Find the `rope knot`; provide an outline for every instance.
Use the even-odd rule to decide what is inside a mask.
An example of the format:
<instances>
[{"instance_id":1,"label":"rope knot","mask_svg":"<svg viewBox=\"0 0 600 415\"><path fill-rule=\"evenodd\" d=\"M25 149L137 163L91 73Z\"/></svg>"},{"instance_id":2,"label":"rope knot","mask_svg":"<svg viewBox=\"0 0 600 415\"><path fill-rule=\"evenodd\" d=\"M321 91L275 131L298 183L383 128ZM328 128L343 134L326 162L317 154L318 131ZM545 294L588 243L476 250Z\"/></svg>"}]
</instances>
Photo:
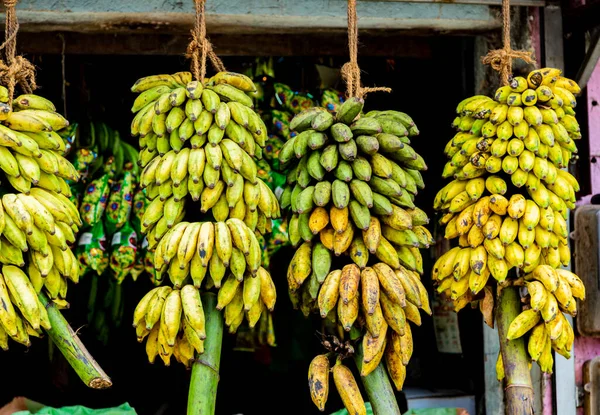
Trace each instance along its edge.
<instances>
[{"instance_id":1,"label":"rope knot","mask_svg":"<svg viewBox=\"0 0 600 415\"><path fill-rule=\"evenodd\" d=\"M37 88L35 81L35 68L28 60L21 56L15 56L16 52L16 38L19 27L18 21L16 16L15 7L17 0L3 0L3 3L6 8L5 31L5 40L0 46L0 50L4 50L4 59L0 61L0 82L6 86L9 92L9 103L12 103L15 87L18 83L26 93L30 93Z\"/></svg>"},{"instance_id":2,"label":"rope knot","mask_svg":"<svg viewBox=\"0 0 600 415\"><path fill-rule=\"evenodd\" d=\"M341 69L341 74L347 85L347 97L354 97L363 98L367 93L380 91L385 92L391 92L391 88L383 87L369 87L363 88L360 81L361 74L357 59L358 32L356 6L356 0L348 0L347 10L348 26L348 40L350 61L344 64Z\"/></svg>"},{"instance_id":3,"label":"rope knot","mask_svg":"<svg viewBox=\"0 0 600 415\"><path fill-rule=\"evenodd\" d=\"M191 32L192 38L188 46L186 56L192 59L192 70L194 77L197 81L203 82L206 74L206 59L209 58L214 68L218 72L222 72L226 71L223 63L219 57L213 51L212 45L206 36L205 9L205 0L195 0L195 25Z\"/></svg>"},{"instance_id":4,"label":"rope knot","mask_svg":"<svg viewBox=\"0 0 600 415\"><path fill-rule=\"evenodd\" d=\"M346 82L347 88L347 93L348 97L358 96L358 91L360 87L360 68L356 62L349 61L344 64L341 69L341 73L342 79Z\"/></svg>"},{"instance_id":5,"label":"rope knot","mask_svg":"<svg viewBox=\"0 0 600 415\"><path fill-rule=\"evenodd\" d=\"M531 56L531 52L520 50L512 50L510 43L510 0L502 0L503 34L502 32L503 44L503 48L490 51L487 55L482 58L482 64L488 64L496 71L500 73L502 85L507 85L512 74L512 59L520 59L530 64L536 63L535 61Z\"/></svg>"},{"instance_id":6,"label":"rope knot","mask_svg":"<svg viewBox=\"0 0 600 415\"><path fill-rule=\"evenodd\" d=\"M482 64L489 64L495 71L500 72L502 84L507 85L512 74L512 63L513 59L520 59L530 64L535 63L535 61L531 56L531 52L523 50L512 50L509 46L502 49L491 50L487 55L482 58Z\"/></svg>"}]
</instances>

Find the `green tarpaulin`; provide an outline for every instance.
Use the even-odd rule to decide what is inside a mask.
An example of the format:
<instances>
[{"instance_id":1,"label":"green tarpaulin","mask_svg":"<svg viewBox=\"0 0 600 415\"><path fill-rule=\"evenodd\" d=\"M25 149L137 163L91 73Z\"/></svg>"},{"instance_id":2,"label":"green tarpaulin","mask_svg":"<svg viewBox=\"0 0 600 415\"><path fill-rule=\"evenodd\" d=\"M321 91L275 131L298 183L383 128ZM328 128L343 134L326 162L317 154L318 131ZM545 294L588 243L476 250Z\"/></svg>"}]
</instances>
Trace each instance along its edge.
<instances>
[{"instance_id":1,"label":"green tarpaulin","mask_svg":"<svg viewBox=\"0 0 600 415\"><path fill-rule=\"evenodd\" d=\"M81 406L74 406L59 408L55 408L45 407L40 410L35 412L35 415L137 415L136 411L126 403L119 406L120 407L101 409L92 409ZM32 415L33 413L29 411L20 411L13 414L14 415Z\"/></svg>"},{"instance_id":2,"label":"green tarpaulin","mask_svg":"<svg viewBox=\"0 0 600 415\"><path fill-rule=\"evenodd\" d=\"M436 408L434 409L413 409L406 412L402 415L456 415L458 411L454 408ZM330 415L348 415L348 411L345 409L340 410ZM367 415L373 415L373 412L370 403L366 403Z\"/></svg>"}]
</instances>

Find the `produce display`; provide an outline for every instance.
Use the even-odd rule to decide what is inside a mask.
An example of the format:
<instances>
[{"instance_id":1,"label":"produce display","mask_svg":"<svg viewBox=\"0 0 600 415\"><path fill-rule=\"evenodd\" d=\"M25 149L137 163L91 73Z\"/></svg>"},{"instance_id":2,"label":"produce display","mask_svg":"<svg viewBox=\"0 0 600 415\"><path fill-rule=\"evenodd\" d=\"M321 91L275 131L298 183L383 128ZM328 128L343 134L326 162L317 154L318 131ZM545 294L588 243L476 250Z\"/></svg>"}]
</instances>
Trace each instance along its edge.
<instances>
[{"instance_id":1,"label":"produce display","mask_svg":"<svg viewBox=\"0 0 600 415\"><path fill-rule=\"evenodd\" d=\"M121 139L118 132L114 131L104 123L90 123L85 132L80 131L74 143L72 158L74 165L82 177L81 183L73 184L73 200L78 205L85 228L78 239L77 255L82 268L82 275L91 272L100 276L107 270L120 284L130 272L135 280L144 266L135 273L134 268L140 250L141 238L139 222L139 211L143 212L144 203L133 203L139 180L140 170L137 164L138 153L135 148Z\"/></svg>"},{"instance_id":2,"label":"produce display","mask_svg":"<svg viewBox=\"0 0 600 415\"><path fill-rule=\"evenodd\" d=\"M526 287L521 314L510 325L507 336L511 340L527 335L530 360L536 361L544 372L551 373L553 366L552 349L569 359L574 339L574 331L563 313L575 316L577 311L576 299L585 299L585 287L575 274L561 267L569 265L571 254L569 247L568 210L575 207L575 192L579 190L578 182L566 169L576 150L575 140L581 138L579 125L575 117L576 96L581 90L573 80L562 77L559 69L545 68L530 72L526 77L513 77L508 85L500 87L493 97L476 96L463 100L457 107L457 116L452 125L459 131L446 145L445 154L451 159L444 167L443 178L455 178L436 195L434 207L443 213L440 223L446 226L445 238L458 240L458 245L440 257L434 267L432 276L440 292L451 298L457 311L477 300L483 312L488 314L493 307L493 288L514 285ZM503 377L502 359L499 355L498 376Z\"/></svg>"},{"instance_id":3,"label":"produce display","mask_svg":"<svg viewBox=\"0 0 600 415\"><path fill-rule=\"evenodd\" d=\"M68 121L57 112L53 103L35 94L26 94L15 97L11 102L7 88L0 86L0 167L6 180L2 180L2 202L0 206L0 262L2 266L0 278L0 347L6 350L9 346L9 338L26 346L30 346L30 337L40 337L42 328L48 330L51 326L47 310L38 297L43 290L59 308L67 306L66 297L69 280L77 284L80 273L78 262L69 245L75 242L75 235L82 224L78 211L69 199L71 192L66 180L77 181L79 176L72 164L63 155L65 144L58 131L68 126Z\"/></svg>"},{"instance_id":4,"label":"produce display","mask_svg":"<svg viewBox=\"0 0 600 415\"><path fill-rule=\"evenodd\" d=\"M418 135L419 131L409 116L398 111L372 111L362 115L364 102L362 98L350 98L338 107L335 115L323 108L311 108L296 115L289 126L299 134L285 143L279 154L280 161L288 170L286 187L280 199L282 208L291 210L289 233L291 243L298 247L288 269L287 278L291 301L306 314L317 311L324 318L336 324L338 337L327 343L331 353L316 356L309 368L309 385L313 402L323 411L327 400L331 359L337 355L332 371L337 389L350 413L365 413L364 403L352 374L341 362L342 358L353 353L343 339L353 328L362 333L350 339L362 336L363 359L360 376L368 376L384 359L391 379L399 391L402 387L413 348L411 329L407 321L421 325L420 308L431 314L427 292L420 280L423 269L420 248L427 248L433 239L425 226L428 222L426 214L412 203L418 190L424 186L420 171L427 169L425 163L410 145L410 139Z\"/></svg>"},{"instance_id":5,"label":"produce display","mask_svg":"<svg viewBox=\"0 0 600 415\"><path fill-rule=\"evenodd\" d=\"M155 75L138 80L131 89L138 94L131 111L136 113L131 125L132 135L139 136L140 149L139 162L142 169L140 183L149 201L141 221L141 232L145 234L155 270L155 281L163 282L166 275L172 285L162 285L150 291L139 303L134 314L134 326L140 341L147 337L146 349L150 363L158 356L168 365L172 355L186 365L190 365L195 355L204 351L205 321L199 290L218 289L218 310L224 310L225 323L233 334L245 319L252 328L274 307L276 298L275 286L268 271L261 266L262 247L257 236L270 231L271 219L279 216L279 205L273 191L258 177L255 158L260 160L267 136L266 126L254 111L252 98L248 94L255 90L253 82L244 75L222 71L203 83L193 80L190 72L180 72L172 75Z\"/></svg>"}]
</instances>

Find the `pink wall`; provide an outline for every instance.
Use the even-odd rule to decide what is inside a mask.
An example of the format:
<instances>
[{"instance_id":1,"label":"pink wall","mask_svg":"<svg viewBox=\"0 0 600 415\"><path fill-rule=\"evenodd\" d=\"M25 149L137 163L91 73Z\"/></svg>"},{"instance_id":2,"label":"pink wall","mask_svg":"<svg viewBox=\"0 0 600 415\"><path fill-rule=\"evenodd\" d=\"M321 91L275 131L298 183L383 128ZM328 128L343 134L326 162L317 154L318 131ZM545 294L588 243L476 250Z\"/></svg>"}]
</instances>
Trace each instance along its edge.
<instances>
[{"instance_id":1,"label":"pink wall","mask_svg":"<svg viewBox=\"0 0 600 415\"><path fill-rule=\"evenodd\" d=\"M596 66L594 71L587 85L587 104L589 135L591 182L591 190L592 194L600 193L600 61ZM575 359L576 383L578 387L583 387L583 366L585 362L599 355L600 355L600 338L594 338L577 336L575 339ZM583 415L583 408L578 408L578 415Z\"/></svg>"},{"instance_id":2,"label":"pink wall","mask_svg":"<svg viewBox=\"0 0 600 415\"><path fill-rule=\"evenodd\" d=\"M587 85L588 100L587 104L588 106L589 132L591 187L592 194L600 193L600 62L598 62L592 75Z\"/></svg>"}]
</instances>

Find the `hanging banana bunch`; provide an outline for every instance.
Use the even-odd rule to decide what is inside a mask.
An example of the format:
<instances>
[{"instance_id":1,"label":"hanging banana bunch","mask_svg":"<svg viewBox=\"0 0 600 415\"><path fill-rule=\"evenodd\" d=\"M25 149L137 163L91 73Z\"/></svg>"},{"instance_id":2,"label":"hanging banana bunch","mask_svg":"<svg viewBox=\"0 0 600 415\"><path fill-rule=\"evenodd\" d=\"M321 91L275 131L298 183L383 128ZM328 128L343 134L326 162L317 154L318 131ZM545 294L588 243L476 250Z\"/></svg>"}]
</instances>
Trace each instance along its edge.
<instances>
[{"instance_id":1,"label":"hanging banana bunch","mask_svg":"<svg viewBox=\"0 0 600 415\"><path fill-rule=\"evenodd\" d=\"M530 359L538 362L543 372L551 373L553 365L552 349L569 359L574 339L573 329L563 314L576 315L576 299L585 299L585 287L574 273L560 268L569 265L571 257L568 241L568 210L575 207L575 194L579 189L578 181L565 169L578 151L574 141L582 137L574 110L580 89L574 81L563 77L558 69L546 68L532 71L527 77L513 77L508 85L499 88L493 97L476 96L463 100L457 107L457 116L453 123L458 132L443 150L450 160L444 167L443 177L455 179L438 192L433 206L444 214L439 222L445 226L445 238L458 240L458 245L440 257L434 266L433 279L438 285L438 291L451 298L457 311L480 298L485 286L516 284L527 288L522 312L511 324L507 335L510 340L527 335ZM522 278L516 280L508 272L514 268ZM502 360L499 361L499 378L502 372Z\"/></svg>"},{"instance_id":2,"label":"hanging banana bunch","mask_svg":"<svg viewBox=\"0 0 600 415\"><path fill-rule=\"evenodd\" d=\"M340 105L335 115L322 108L311 108L295 116L290 127L299 134L286 142L280 152L280 162L288 169L287 184L280 200L282 208L291 210L289 229L290 241L297 249L288 269L287 277L290 296L293 302L305 315L314 312L335 323L341 338L354 327L363 331L364 356L361 375L365 376L374 370L385 355L389 374L397 389L401 390L405 375L405 367L412 353L412 335L408 321L421 325L420 308L431 314L427 292L419 278L424 269L419 248L427 248L433 239L425 226L428 222L426 214L414 205L415 194L424 185L420 171L427 169L425 163L410 145L410 140L420 132L407 114L395 111L374 111L362 114L364 102L362 98L351 98ZM333 370L336 385L343 398L346 393L362 403L360 395L345 389L352 382L338 381L352 376L338 361ZM329 361L325 355L315 358L308 375L326 381L329 371ZM309 381L314 403L323 411L327 396L320 388L320 383Z\"/></svg>"},{"instance_id":3,"label":"hanging banana bunch","mask_svg":"<svg viewBox=\"0 0 600 415\"><path fill-rule=\"evenodd\" d=\"M0 168L3 174L0 210L0 262L2 266L0 278L0 298L3 305L0 309L0 348L7 350L9 338L26 346L30 346L30 337L41 337L41 328L51 329L46 309L37 297L42 290L60 307L67 306L66 297L69 279L76 284L79 279L79 264L69 246L75 242L75 235L82 224L78 211L70 200L70 189L65 180L78 181L79 175L69 161L63 157L65 145L61 137L55 132L68 126L68 121L57 112L52 102L33 94L26 94L16 97L11 104L7 88L0 86Z\"/></svg>"},{"instance_id":4,"label":"hanging banana bunch","mask_svg":"<svg viewBox=\"0 0 600 415\"><path fill-rule=\"evenodd\" d=\"M131 127L132 135L139 136L141 173L140 184L149 200L141 219L141 232L145 233L156 282L164 281L166 275L172 286L160 286L149 292L140 302L135 311L133 323L140 342L147 336L146 350L151 363L158 355L168 366L171 356L188 366L196 353L203 353L203 341L206 337L200 290L218 289L218 309L224 311L226 325L233 334L246 318L249 326L254 327L266 312L273 309L276 297L274 284L268 271L261 266L262 247L257 236L271 231L271 219L279 216L279 205L272 191L257 175L256 159L260 159L267 136L265 124L253 110L253 100L248 94L255 90L253 82L244 75L226 72L218 73L204 83L193 80L189 71L174 74L150 76L137 81L131 89L138 94L132 108L135 115Z\"/></svg>"}]
</instances>

